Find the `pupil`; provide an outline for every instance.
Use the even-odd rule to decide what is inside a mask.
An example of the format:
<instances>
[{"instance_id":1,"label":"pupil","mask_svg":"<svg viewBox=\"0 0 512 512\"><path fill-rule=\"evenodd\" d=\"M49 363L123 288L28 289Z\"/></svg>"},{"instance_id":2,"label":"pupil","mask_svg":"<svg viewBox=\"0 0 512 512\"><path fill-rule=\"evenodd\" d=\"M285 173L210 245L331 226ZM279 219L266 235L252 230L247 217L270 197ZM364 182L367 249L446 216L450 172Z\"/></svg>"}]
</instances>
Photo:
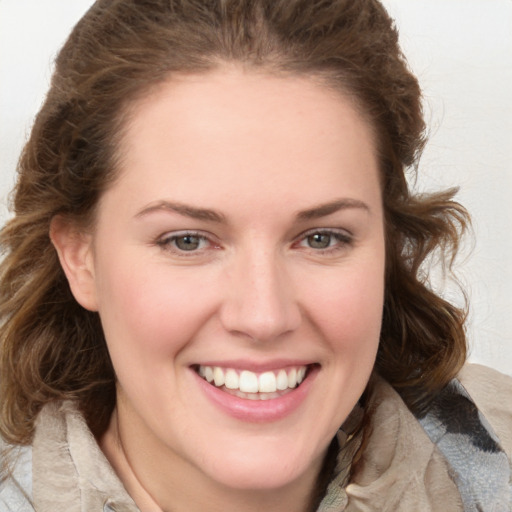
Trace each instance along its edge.
<instances>
[{"instance_id":1,"label":"pupil","mask_svg":"<svg viewBox=\"0 0 512 512\"><path fill-rule=\"evenodd\" d=\"M331 239L331 235L318 233L308 237L308 242L311 248L324 249L329 247Z\"/></svg>"},{"instance_id":2,"label":"pupil","mask_svg":"<svg viewBox=\"0 0 512 512\"><path fill-rule=\"evenodd\" d=\"M199 237L192 235L186 235L176 239L176 245L180 250L189 251L196 250L199 246L200 242Z\"/></svg>"}]
</instances>

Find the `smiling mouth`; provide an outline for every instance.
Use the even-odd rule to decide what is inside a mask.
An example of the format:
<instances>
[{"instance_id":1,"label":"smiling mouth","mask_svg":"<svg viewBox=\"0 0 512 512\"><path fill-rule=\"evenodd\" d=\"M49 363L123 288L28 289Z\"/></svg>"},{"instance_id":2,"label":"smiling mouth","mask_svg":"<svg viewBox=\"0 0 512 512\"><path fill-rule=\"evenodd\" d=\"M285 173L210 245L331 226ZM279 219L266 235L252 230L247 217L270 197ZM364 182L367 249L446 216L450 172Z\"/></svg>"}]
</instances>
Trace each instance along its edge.
<instances>
[{"instance_id":1,"label":"smiling mouth","mask_svg":"<svg viewBox=\"0 0 512 512\"><path fill-rule=\"evenodd\" d=\"M246 370L239 370L231 368L224 368L217 366L209 366L199 365L194 368L197 374L206 381L217 388L225 392L238 397L251 400L268 400L281 397L297 388L307 377L311 365L303 366L297 366L259 373Z\"/></svg>"}]
</instances>

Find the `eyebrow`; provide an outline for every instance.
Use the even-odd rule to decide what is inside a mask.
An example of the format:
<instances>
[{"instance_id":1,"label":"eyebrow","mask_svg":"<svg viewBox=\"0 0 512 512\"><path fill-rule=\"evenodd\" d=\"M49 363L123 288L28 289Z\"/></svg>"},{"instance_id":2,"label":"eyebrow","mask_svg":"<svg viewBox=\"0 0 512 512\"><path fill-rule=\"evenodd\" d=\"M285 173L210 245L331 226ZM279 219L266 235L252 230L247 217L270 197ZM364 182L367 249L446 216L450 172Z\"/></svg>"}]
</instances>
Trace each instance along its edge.
<instances>
[{"instance_id":1,"label":"eyebrow","mask_svg":"<svg viewBox=\"0 0 512 512\"><path fill-rule=\"evenodd\" d=\"M298 220L312 220L324 217L332 214L338 211L355 208L364 210L370 213L370 209L368 205L362 201L356 199L344 198L345 199L340 199L327 203L299 212L296 216Z\"/></svg>"},{"instance_id":2,"label":"eyebrow","mask_svg":"<svg viewBox=\"0 0 512 512\"><path fill-rule=\"evenodd\" d=\"M199 220L221 223L226 222L225 216L221 213L214 210L202 208L193 207L189 205L163 200L164 201L159 201L146 207L136 214L136 217L143 217L151 213L159 211L169 211L177 213L184 216Z\"/></svg>"},{"instance_id":3,"label":"eyebrow","mask_svg":"<svg viewBox=\"0 0 512 512\"><path fill-rule=\"evenodd\" d=\"M221 223L226 223L226 217L221 213L214 210L194 207L186 204L163 200L149 205L136 214L136 217L143 217L151 213L161 211L169 211L177 213L180 215L199 220ZM332 214L341 210L356 208L362 209L368 212L371 210L366 203L356 199L344 198L320 205L298 212L296 216L297 220L312 220L321 218Z\"/></svg>"}]
</instances>

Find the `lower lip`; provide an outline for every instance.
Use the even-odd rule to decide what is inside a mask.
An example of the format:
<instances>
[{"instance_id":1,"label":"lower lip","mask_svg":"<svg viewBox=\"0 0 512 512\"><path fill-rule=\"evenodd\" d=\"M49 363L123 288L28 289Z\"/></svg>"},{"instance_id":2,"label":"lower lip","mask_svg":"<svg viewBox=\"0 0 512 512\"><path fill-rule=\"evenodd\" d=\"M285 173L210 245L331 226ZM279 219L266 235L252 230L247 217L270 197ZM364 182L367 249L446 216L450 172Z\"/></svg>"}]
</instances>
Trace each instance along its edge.
<instances>
[{"instance_id":1,"label":"lower lip","mask_svg":"<svg viewBox=\"0 0 512 512\"><path fill-rule=\"evenodd\" d=\"M229 394L210 384L196 373L194 370L191 370L195 375L199 385L210 401L228 415L242 421L254 423L260 423L278 421L284 419L295 411L305 400L310 390L312 384L318 372L318 368L315 366L309 370L307 376L301 384L296 388L282 396L277 398L266 400L255 400L245 399Z\"/></svg>"}]
</instances>

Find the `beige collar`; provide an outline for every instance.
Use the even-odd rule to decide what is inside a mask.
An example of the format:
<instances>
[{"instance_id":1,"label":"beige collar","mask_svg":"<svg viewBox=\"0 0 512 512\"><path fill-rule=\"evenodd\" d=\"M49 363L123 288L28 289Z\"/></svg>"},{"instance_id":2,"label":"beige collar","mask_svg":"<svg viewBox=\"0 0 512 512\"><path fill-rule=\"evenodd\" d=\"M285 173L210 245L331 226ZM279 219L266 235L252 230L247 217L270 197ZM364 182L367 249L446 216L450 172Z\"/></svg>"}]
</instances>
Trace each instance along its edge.
<instances>
[{"instance_id":1,"label":"beige collar","mask_svg":"<svg viewBox=\"0 0 512 512\"><path fill-rule=\"evenodd\" d=\"M49 404L43 408L38 417L33 445L33 499L35 509L39 512L101 512L111 510L118 512L138 512L138 508L129 496L100 449L95 439L89 430L82 416L71 402L64 402L60 404Z\"/></svg>"}]
</instances>

